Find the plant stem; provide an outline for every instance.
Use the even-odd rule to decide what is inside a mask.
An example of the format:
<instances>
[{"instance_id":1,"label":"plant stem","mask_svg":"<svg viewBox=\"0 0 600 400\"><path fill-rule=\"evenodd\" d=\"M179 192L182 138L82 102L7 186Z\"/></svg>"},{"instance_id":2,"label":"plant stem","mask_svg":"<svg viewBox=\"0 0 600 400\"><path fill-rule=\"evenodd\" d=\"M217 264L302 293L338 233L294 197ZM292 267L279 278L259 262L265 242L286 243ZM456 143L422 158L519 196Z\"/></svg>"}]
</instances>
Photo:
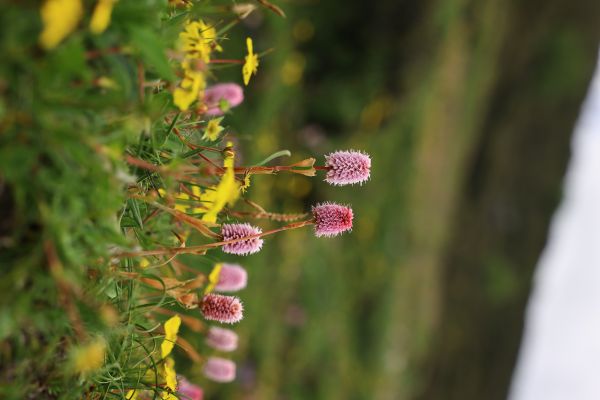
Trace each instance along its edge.
<instances>
[{"instance_id":1,"label":"plant stem","mask_svg":"<svg viewBox=\"0 0 600 400\"><path fill-rule=\"evenodd\" d=\"M243 64L244 62L243 60L233 59L213 59L209 61L209 63L216 64Z\"/></svg>"},{"instance_id":2,"label":"plant stem","mask_svg":"<svg viewBox=\"0 0 600 400\"><path fill-rule=\"evenodd\" d=\"M237 174L249 174L247 173L256 174L271 174L282 171L290 171L297 170L299 167L291 165L293 166L264 166L242 167L235 167L233 171ZM329 170L329 167L323 166L314 166L313 169L318 170Z\"/></svg>"},{"instance_id":3,"label":"plant stem","mask_svg":"<svg viewBox=\"0 0 600 400\"><path fill-rule=\"evenodd\" d=\"M215 242L202 245L187 247L166 248L133 252L124 252L116 255L116 257L124 258L129 257L165 255L191 254L223 246L224 245L231 244L255 238L259 238L287 230L294 229L313 224L313 219L299 222L286 225L282 227L261 233L241 238L224 241Z\"/></svg>"}]
</instances>

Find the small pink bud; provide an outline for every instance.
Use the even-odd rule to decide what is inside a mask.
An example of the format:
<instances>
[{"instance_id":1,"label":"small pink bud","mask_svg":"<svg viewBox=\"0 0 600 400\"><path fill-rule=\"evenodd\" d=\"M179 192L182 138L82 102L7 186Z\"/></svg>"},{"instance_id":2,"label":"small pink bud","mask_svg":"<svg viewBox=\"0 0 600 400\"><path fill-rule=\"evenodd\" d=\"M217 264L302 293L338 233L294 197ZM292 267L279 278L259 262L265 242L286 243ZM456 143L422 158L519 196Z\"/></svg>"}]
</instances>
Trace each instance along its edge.
<instances>
[{"instance_id":1,"label":"small pink bud","mask_svg":"<svg viewBox=\"0 0 600 400\"><path fill-rule=\"evenodd\" d=\"M370 156L364 153L357 151L337 151L325 156L325 166L329 168L327 172L325 181L330 184L339 186L358 183L362 183L368 180L370 176L371 162Z\"/></svg>"},{"instance_id":2,"label":"small pink bud","mask_svg":"<svg viewBox=\"0 0 600 400\"><path fill-rule=\"evenodd\" d=\"M322 203L312 207L315 224L315 235L319 237L323 236L330 237L336 236L346 231L351 230L353 218L353 212L351 208L334 203Z\"/></svg>"},{"instance_id":3,"label":"small pink bud","mask_svg":"<svg viewBox=\"0 0 600 400\"><path fill-rule=\"evenodd\" d=\"M205 319L217 321L223 323L235 323L239 321L243 318L243 305L237 297L231 296L227 296L210 293L203 297L201 305L201 310Z\"/></svg>"},{"instance_id":4,"label":"small pink bud","mask_svg":"<svg viewBox=\"0 0 600 400\"><path fill-rule=\"evenodd\" d=\"M236 223L232 224L223 224L221 228L221 234L224 241L239 239L242 239L246 237L262 233L261 228L254 227L247 223ZM249 255L258 252L262 247L264 241L261 238L256 237L243 240L221 246L224 253L240 255Z\"/></svg>"},{"instance_id":5,"label":"small pink bud","mask_svg":"<svg viewBox=\"0 0 600 400\"><path fill-rule=\"evenodd\" d=\"M203 372L206 377L214 381L222 383L230 382L234 380L236 376L236 366L234 362L230 360L218 357L209 357L204 367Z\"/></svg>"},{"instance_id":6,"label":"small pink bud","mask_svg":"<svg viewBox=\"0 0 600 400\"><path fill-rule=\"evenodd\" d=\"M186 378L182 376L178 376L178 387L177 394L179 395L179 399L184 400L203 400L203 391L200 387L189 382Z\"/></svg>"},{"instance_id":7,"label":"small pink bud","mask_svg":"<svg viewBox=\"0 0 600 400\"><path fill-rule=\"evenodd\" d=\"M238 106L244 100L244 96L242 87L234 83L220 83L222 84L217 84L208 88L204 92L204 102L208 108L205 114L213 116L219 116L224 114L224 110L221 107L221 102L225 101L228 107L231 108Z\"/></svg>"},{"instance_id":8,"label":"small pink bud","mask_svg":"<svg viewBox=\"0 0 600 400\"><path fill-rule=\"evenodd\" d=\"M235 292L245 288L247 284L247 273L245 269L238 264L234 264L222 263L218 282L216 286L215 285L215 290L219 292Z\"/></svg>"},{"instance_id":9,"label":"small pink bud","mask_svg":"<svg viewBox=\"0 0 600 400\"><path fill-rule=\"evenodd\" d=\"M217 350L228 352L236 350L238 343L238 336L233 330L226 329L213 326L209 328L207 333L206 340L207 345Z\"/></svg>"}]
</instances>

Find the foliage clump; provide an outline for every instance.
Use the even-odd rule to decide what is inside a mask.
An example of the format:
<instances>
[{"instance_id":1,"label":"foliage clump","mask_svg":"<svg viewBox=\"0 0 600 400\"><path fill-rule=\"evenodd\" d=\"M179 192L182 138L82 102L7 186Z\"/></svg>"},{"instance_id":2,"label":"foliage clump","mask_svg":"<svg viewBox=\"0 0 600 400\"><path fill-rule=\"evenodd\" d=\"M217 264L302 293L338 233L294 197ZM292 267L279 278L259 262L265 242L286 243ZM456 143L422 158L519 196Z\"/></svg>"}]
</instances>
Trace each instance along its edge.
<instances>
[{"instance_id":1,"label":"foliage clump","mask_svg":"<svg viewBox=\"0 0 600 400\"><path fill-rule=\"evenodd\" d=\"M245 256L260 250L264 236L318 222L304 213L283 214L269 212L245 197L253 175L287 172L313 177L318 170L329 171L330 166L316 166L313 157L287 165L267 166L280 152L258 164L244 167L236 165L239 151L227 126L227 115L243 101L243 87L235 82L217 84L222 68L239 68L239 78L246 86L258 70L261 53L254 53L253 39L234 34L232 28L254 10L256 6L214 1L210 2L139 0L49 0L16 2L0 6L0 148L0 274L0 398L177 398L184 396L202 397L202 389L192 383L207 378L223 382L235 379L235 364L230 360L212 356L196 338L212 332L208 347L232 350L238 345L235 332L209 326L207 320L229 323L241 320L243 307L240 299L211 292L232 290L232 272L243 275L243 284L235 284L235 291L247 285L244 267L221 264L208 253L218 250ZM240 220L275 220L288 224L267 232ZM246 44L247 54L228 53L227 43L231 40ZM278 7L262 1L267 8L281 14ZM186 370L188 379L176 375ZM343 230L352 227L349 219Z\"/></svg>"}]
</instances>

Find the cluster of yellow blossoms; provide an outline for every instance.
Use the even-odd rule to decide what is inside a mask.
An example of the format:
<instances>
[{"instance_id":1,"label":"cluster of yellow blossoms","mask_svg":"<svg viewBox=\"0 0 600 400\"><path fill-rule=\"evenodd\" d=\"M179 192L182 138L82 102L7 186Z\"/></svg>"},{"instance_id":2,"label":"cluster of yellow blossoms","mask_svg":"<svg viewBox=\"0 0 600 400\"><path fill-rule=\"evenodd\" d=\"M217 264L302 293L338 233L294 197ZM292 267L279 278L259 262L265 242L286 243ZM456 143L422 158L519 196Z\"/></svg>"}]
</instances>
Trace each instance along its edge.
<instances>
[{"instance_id":1,"label":"cluster of yellow blossoms","mask_svg":"<svg viewBox=\"0 0 600 400\"><path fill-rule=\"evenodd\" d=\"M216 41L216 32L215 28L206 24L201 20L198 21L191 21L186 24L184 31L180 33L179 37L180 43L180 50L184 53L184 58L181 64L184 76L180 84L173 92L173 97L174 103L180 110L184 111L188 109L191 104L199 98L206 86L205 76L203 70L210 61L212 51L223 51Z\"/></svg>"},{"instance_id":2,"label":"cluster of yellow blossoms","mask_svg":"<svg viewBox=\"0 0 600 400\"><path fill-rule=\"evenodd\" d=\"M48 50L55 47L66 38L69 34L75 30L83 15L83 7L82 0L46 0L43 4L40 11L43 24L43 30L39 37L40 44L43 48ZM114 4L119 0L98 0L94 9L90 22L90 31L95 34L99 34L105 31L109 24Z\"/></svg>"},{"instance_id":3,"label":"cluster of yellow blossoms","mask_svg":"<svg viewBox=\"0 0 600 400\"><path fill-rule=\"evenodd\" d=\"M161 352L162 364L159 370L159 376L155 377L153 373L149 371L146 378L149 382L154 382L157 378L170 390L161 393L162 400L176 400L179 398L174 394L177 389L177 378L174 366L175 366L174 360L170 355L177 340L177 336L181 323L181 319L177 314L165 322L163 326L165 334L164 338L161 344ZM125 397L128 400L138 400L139 390L132 389L128 391Z\"/></svg>"},{"instance_id":4,"label":"cluster of yellow blossoms","mask_svg":"<svg viewBox=\"0 0 600 400\"><path fill-rule=\"evenodd\" d=\"M219 183L215 186L208 188L203 191L197 186L191 186L191 196L187 193L181 192L174 195L175 204L174 209L181 212L196 214L203 214L202 219L203 222L216 223L217 216L223 209L226 205L233 206L239 197L243 184L236 179L234 168L234 153L231 149L225 152L223 167L224 171ZM165 190L159 188L159 193L162 197L167 195ZM200 204L200 206L194 205L190 205L191 200ZM226 147L231 148L233 144L229 141Z\"/></svg>"},{"instance_id":5,"label":"cluster of yellow blossoms","mask_svg":"<svg viewBox=\"0 0 600 400\"><path fill-rule=\"evenodd\" d=\"M188 21L179 36L179 47L184 56L181 65L183 77L179 84L173 91L173 102L182 111L188 110L191 104L201 97L206 85L205 73L206 65L211 61L211 54L215 51L222 51L221 47L217 42L217 33L214 27L201 20L196 21ZM54 48L76 29L84 14L83 0L45 0L40 11L43 24L43 29L39 37L39 43L44 49L49 50ZM98 0L90 20L89 28L92 33L99 34L105 31L109 25L113 9L118 0ZM253 53L253 43L251 38L246 38L246 44L248 53L245 57L242 72L244 84L248 86L251 76L256 74L259 63L257 54Z\"/></svg>"}]
</instances>

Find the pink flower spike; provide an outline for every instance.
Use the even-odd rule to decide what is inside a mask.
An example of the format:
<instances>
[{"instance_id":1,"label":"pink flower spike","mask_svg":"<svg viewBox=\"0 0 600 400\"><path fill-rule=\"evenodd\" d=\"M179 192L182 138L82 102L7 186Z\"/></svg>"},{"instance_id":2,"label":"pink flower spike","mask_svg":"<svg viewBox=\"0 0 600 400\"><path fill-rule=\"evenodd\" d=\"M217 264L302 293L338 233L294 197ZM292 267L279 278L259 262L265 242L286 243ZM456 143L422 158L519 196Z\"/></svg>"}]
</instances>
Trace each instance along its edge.
<instances>
[{"instance_id":1,"label":"pink flower spike","mask_svg":"<svg viewBox=\"0 0 600 400\"><path fill-rule=\"evenodd\" d=\"M206 340L206 344L214 349L226 352L230 352L236 350L238 345L238 335L234 331L227 329L213 326L208 329Z\"/></svg>"},{"instance_id":2,"label":"pink flower spike","mask_svg":"<svg viewBox=\"0 0 600 400\"><path fill-rule=\"evenodd\" d=\"M325 156L325 166L329 168L326 175L325 181L330 184L339 186L359 183L361 184L370 178L371 160L370 156L359 151L337 151Z\"/></svg>"},{"instance_id":3,"label":"pink flower spike","mask_svg":"<svg viewBox=\"0 0 600 400\"><path fill-rule=\"evenodd\" d=\"M243 306L241 302L237 297L231 296L227 296L210 293L203 297L201 305L201 310L205 319L217 321L223 323L227 323L232 324L240 321L243 317Z\"/></svg>"},{"instance_id":4,"label":"pink flower spike","mask_svg":"<svg viewBox=\"0 0 600 400\"><path fill-rule=\"evenodd\" d=\"M215 285L215 290L219 292L235 292L239 290L244 289L247 285L247 272L244 268L237 264L222 263L218 282L216 286Z\"/></svg>"},{"instance_id":5,"label":"pink flower spike","mask_svg":"<svg viewBox=\"0 0 600 400\"><path fill-rule=\"evenodd\" d=\"M203 400L203 391L200 387L189 382L186 378L182 376L178 376L178 388L177 392L179 399L184 400Z\"/></svg>"},{"instance_id":6,"label":"pink flower spike","mask_svg":"<svg viewBox=\"0 0 600 400\"><path fill-rule=\"evenodd\" d=\"M218 357L209 357L202 371L207 378L217 382L224 383L230 382L234 380L236 376L236 366L234 362L230 360Z\"/></svg>"},{"instance_id":7,"label":"pink flower spike","mask_svg":"<svg viewBox=\"0 0 600 400\"><path fill-rule=\"evenodd\" d=\"M221 234L224 241L228 241L238 239L242 239L246 237L262 233L261 228L254 227L247 223L235 223L233 224L223 224L221 228ZM257 237L247 239L224 245L222 247L223 252L230 254L243 255L253 254L259 251L262 247L264 241Z\"/></svg>"},{"instance_id":8,"label":"pink flower spike","mask_svg":"<svg viewBox=\"0 0 600 400\"><path fill-rule=\"evenodd\" d=\"M318 238L322 236L331 237L336 236L346 231L351 230L353 218L353 212L351 208L334 203L323 203L313 206L312 210L315 223L315 234Z\"/></svg>"},{"instance_id":9,"label":"pink flower spike","mask_svg":"<svg viewBox=\"0 0 600 400\"><path fill-rule=\"evenodd\" d=\"M204 102L208 108L205 114L212 116L218 116L223 115L225 110L221 109L221 104L224 100L228 107L232 108L237 106L243 102L244 96L242 87L234 83L220 83L222 84L217 84L206 89L204 93Z\"/></svg>"}]
</instances>

